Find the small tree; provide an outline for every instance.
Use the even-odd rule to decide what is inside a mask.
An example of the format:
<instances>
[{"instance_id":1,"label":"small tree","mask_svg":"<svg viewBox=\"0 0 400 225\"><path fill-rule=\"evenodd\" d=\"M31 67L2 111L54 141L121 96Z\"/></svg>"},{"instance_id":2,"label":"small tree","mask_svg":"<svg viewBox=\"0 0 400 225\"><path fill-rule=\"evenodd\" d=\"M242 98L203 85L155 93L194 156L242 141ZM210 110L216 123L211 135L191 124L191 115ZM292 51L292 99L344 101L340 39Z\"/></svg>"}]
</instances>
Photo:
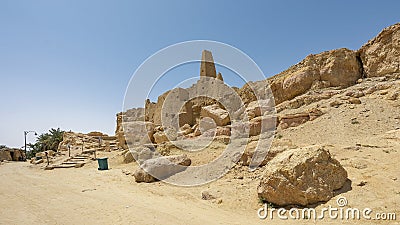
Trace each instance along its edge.
<instances>
[{"instance_id":1,"label":"small tree","mask_svg":"<svg viewBox=\"0 0 400 225\"><path fill-rule=\"evenodd\" d=\"M58 151L57 150L59 144L62 140L64 131L61 131L60 128L55 129L51 128L48 133L45 133L38 136L36 142L33 144L28 144L28 147L32 149L27 153L27 158L35 157L36 153L48 150Z\"/></svg>"}]
</instances>

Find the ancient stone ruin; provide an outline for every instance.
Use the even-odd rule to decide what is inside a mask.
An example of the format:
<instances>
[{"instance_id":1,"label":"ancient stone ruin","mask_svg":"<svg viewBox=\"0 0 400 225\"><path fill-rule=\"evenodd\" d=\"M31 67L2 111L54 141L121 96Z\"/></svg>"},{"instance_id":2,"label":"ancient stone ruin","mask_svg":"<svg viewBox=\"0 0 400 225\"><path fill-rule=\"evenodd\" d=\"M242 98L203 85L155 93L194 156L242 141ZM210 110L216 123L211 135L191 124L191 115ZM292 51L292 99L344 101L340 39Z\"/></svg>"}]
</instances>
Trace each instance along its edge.
<instances>
[{"instance_id":1,"label":"ancient stone ruin","mask_svg":"<svg viewBox=\"0 0 400 225\"><path fill-rule=\"evenodd\" d=\"M212 54L211 52L207 50L203 50L202 55L200 71L200 77L211 77L216 78L217 74L216 75L216 70ZM222 76L221 77L222 79Z\"/></svg>"},{"instance_id":2,"label":"ancient stone ruin","mask_svg":"<svg viewBox=\"0 0 400 225\"><path fill-rule=\"evenodd\" d=\"M0 161L21 161L25 160L25 154L23 150L16 148L9 148L5 147L0 149Z\"/></svg>"}]
</instances>

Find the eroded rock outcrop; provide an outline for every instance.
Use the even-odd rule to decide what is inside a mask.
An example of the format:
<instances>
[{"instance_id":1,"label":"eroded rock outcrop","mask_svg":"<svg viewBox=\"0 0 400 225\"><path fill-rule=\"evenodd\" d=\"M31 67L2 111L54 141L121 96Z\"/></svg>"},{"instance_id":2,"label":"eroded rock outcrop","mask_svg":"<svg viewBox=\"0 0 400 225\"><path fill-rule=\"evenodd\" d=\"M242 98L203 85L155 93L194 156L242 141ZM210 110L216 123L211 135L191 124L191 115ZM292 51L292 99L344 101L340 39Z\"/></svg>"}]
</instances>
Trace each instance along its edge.
<instances>
[{"instance_id":1,"label":"eroded rock outcrop","mask_svg":"<svg viewBox=\"0 0 400 225\"><path fill-rule=\"evenodd\" d=\"M347 87L355 84L358 79L362 77L362 73L356 52L348 49L343 48L341 49L333 50L314 55L307 56L304 60L285 71L269 79L276 104L278 104L305 93L309 90L314 88L333 87Z\"/></svg>"},{"instance_id":2,"label":"eroded rock outcrop","mask_svg":"<svg viewBox=\"0 0 400 225\"><path fill-rule=\"evenodd\" d=\"M366 77L373 77L389 75L398 74L400 73L400 23L396 24L386 28L375 37L363 46L361 48L359 51L360 58L363 64L363 70Z\"/></svg>"},{"instance_id":3,"label":"eroded rock outcrop","mask_svg":"<svg viewBox=\"0 0 400 225\"><path fill-rule=\"evenodd\" d=\"M279 205L300 205L305 206L323 201L327 201L334 196L334 191L343 187L347 179L347 172L337 160L333 158L327 150L320 146L309 146L311 147L293 149L285 151L279 154L268 163L265 171L258 187L258 196L267 201Z\"/></svg>"},{"instance_id":4,"label":"eroded rock outcrop","mask_svg":"<svg viewBox=\"0 0 400 225\"><path fill-rule=\"evenodd\" d=\"M316 108L312 108L302 113L291 114L287 114L279 116L279 124L282 129L286 129L286 128L298 126L309 121L315 120L317 118L322 115L324 115L322 111Z\"/></svg>"}]
</instances>

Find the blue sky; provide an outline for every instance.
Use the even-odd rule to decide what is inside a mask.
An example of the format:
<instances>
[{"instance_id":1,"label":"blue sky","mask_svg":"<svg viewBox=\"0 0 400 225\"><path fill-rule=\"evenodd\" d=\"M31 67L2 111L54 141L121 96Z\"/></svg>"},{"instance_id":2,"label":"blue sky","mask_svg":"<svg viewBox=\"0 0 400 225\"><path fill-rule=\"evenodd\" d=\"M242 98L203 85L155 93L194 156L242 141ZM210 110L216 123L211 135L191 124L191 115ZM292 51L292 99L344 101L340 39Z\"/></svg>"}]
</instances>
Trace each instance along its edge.
<instances>
[{"instance_id":1,"label":"blue sky","mask_svg":"<svg viewBox=\"0 0 400 225\"><path fill-rule=\"evenodd\" d=\"M97 130L113 134L115 127L115 114L121 111L125 90L133 73L144 60L160 49L179 42L200 39L213 40L229 44L243 51L255 61L267 77L274 75L303 59L308 54L344 47L356 50L385 27L400 21L400 1L346 1L342 0L328 1L188 1L119 1L37 0L33 1L7 0L0 0L0 82L1 86L0 105L0 144L16 147L23 146L23 130L34 130L41 133L53 128L83 132ZM30 134L28 141L34 141L34 137ZM192 66L194 74L199 70Z\"/></svg>"}]
</instances>

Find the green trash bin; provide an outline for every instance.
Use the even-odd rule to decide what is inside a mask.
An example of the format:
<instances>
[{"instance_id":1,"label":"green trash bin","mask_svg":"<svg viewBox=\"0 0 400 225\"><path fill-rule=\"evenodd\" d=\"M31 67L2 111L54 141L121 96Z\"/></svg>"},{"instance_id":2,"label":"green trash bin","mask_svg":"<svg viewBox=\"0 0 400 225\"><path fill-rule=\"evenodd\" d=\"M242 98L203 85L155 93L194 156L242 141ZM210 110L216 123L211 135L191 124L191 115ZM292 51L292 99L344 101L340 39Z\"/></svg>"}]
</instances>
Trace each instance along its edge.
<instances>
[{"instance_id":1,"label":"green trash bin","mask_svg":"<svg viewBox=\"0 0 400 225\"><path fill-rule=\"evenodd\" d=\"M108 160L107 162L108 158L106 157L102 157L104 158L99 158L97 159L99 167L98 170L108 170Z\"/></svg>"}]
</instances>

